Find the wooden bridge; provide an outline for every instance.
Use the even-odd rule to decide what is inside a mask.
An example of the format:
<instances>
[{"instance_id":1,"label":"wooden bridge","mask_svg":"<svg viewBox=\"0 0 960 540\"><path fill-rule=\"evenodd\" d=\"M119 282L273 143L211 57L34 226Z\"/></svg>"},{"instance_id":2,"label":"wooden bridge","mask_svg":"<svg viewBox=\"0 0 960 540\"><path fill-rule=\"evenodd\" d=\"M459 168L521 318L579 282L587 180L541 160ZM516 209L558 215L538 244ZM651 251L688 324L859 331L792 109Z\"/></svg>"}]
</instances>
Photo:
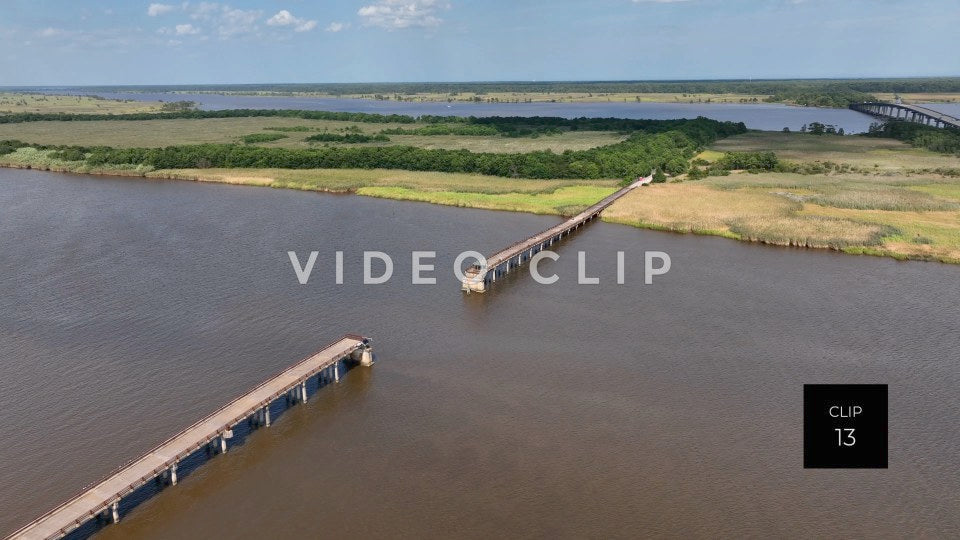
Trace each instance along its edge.
<instances>
[{"instance_id":1,"label":"wooden bridge","mask_svg":"<svg viewBox=\"0 0 960 540\"><path fill-rule=\"evenodd\" d=\"M866 102L852 104L848 107L853 110L881 118L903 120L942 128L946 127L960 129L960 119L925 107L896 103Z\"/></svg>"},{"instance_id":2,"label":"wooden bridge","mask_svg":"<svg viewBox=\"0 0 960 540\"><path fill-rule=\"evenodd\" d=\"M351 360L365 366L372 365L373 359L368 339L362 336L349 334L264 382L114 472L102 480L89 486L75 496L13 533L8 539L26 540L60 538L95 518L115 523L119 520L119 503L123 498L155 478L174 486L177 481L177 464L198 450L213 447L214 452L224 453L235 426L247 418L253 425L270 426L270 404L283 395L293 402L307 401L307 381L314 376L324 380L339 382L341 365Z\"/></svg>"},{"instance_id":3,"label":"wooden bridge","mask_svg":"<svg viewBox=\"0 0 960 540\"><path fill-rule=\"evenodd\" d=\"M598 217L601 212L622 196L640 186L652 182L652 172L650 176L639 178L631 184L619 190L564 222L512 245L486 258L486 266L474 265L465 271L461 290L468 292L483 292L499 277L522 265L536 254Z\"/></svg>"}]
</instances>

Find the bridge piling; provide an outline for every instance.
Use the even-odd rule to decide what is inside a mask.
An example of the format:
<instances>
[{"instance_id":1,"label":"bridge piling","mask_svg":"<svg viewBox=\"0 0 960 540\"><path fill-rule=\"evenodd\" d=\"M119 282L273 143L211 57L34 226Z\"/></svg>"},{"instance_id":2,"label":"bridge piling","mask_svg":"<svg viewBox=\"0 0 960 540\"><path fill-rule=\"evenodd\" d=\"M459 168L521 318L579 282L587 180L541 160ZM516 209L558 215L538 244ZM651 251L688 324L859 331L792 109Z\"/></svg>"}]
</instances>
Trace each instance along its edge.
<instances>
[{"instance_id":1,"label":"bridge piling","mask_svg":"<svg viewBox=\"0 0 960 540\"><path fill-rule=\"evenodd\" d=\"M602 211L622 196L640 186L652 182L652 173L646 177L639 178L631 184L619 190L564 222L505 249L486 259L487 268L475 265L465 271L461 289L466 292L485 292L488 284L494 283L497 277L509 274L511 270L520 266L532 259L535 254L541 252L600 216Z\"/></svg>"},{"instance_id":2,"label":"bridge piling","mask_svg":"<svg viewBox=\"0 0 960 540\"><path fill-rule=\"evenodd\" d=\"M850 109L884 119L892 119L918 123L939 128L949 128L960 129L960 119L954 117L926 107L899 103L893 104L876 102L852 103Z\"/></svg>"},{"instance_id":3,"label":"bridge piling","mask_svg":"<svg viewBox=\"0 0 960 540\"><path fill-rule=\"evenodd\" d=\"M158 486L145 488L157 492L163 484L177 485L179 462L206 450L209 456L226 453L228 449L227 440L234 437L234 428L245 420L256 425L271 426L270 405L284 395L295 395L299 402L305 402L307 397L306 382L313 376L318 377L318 386L322 386L323 375L333 368L333 379L340 382L339 364L351 358L361 366L371 366L374 361L368 338L350 334L276 375L165 441L142 456L117 469L113 474L89 486L72 498L13 533L7 540L59 539L95 519L99 523L117 523L120 519L120 503L125 500L136 500L144 494L133 495L143 486L155 482Z\"/></svg>"}]
</instances>

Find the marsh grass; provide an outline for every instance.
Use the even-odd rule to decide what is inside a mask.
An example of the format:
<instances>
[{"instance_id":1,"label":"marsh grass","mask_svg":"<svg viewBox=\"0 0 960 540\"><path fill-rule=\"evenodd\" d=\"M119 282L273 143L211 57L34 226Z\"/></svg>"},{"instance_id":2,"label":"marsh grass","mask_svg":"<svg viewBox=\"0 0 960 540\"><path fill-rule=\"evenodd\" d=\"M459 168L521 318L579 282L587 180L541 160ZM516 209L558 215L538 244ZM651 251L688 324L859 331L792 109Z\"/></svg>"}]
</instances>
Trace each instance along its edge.
<instances>
[{"instance_id":1,"label":"marsh grass","mask_svg":"<svg viewBox=\"0 0 960 540\"><path fill-rule=\"evenodd\" d=\"M775 219L746 219L736 220L729 223L729 230L743 240L778 245L801 247L840 249L852 246L876 246L881 244L884 237L899 234L898 230L892 227L876 224L863 223L847 219L812 216L808 217L786 216L779 216Z\"/></svg>"},{"instance_id":2,"label":"marsh grass","mask_svg":"<svg viewBox=\"0 0 960 540\"><path fill-rule=\"evenodd\" d=\"M439 191L417 191L402 187L364 187L357 190L357 194L369 196L403 200L408 200L463 207L526 212L541 214L573 215L615 191L613 187L608 188L593 186L578 185L560 188L548 193L519 193L515 192L491 193Z\"/></svg>"},{"instance_id":3,"label":"marsh grass","mask_svg":"<svg viewBox=\"0 0 960 540\"><path fill-rule=\"evenodd\" d=\"M134 121L86 121L82 122L60 121L46 121L11 124L0 124L0 140L14 139L42 145L61 145L108 146L116 148L153 147L210 143L235 143L249 135L256 143L272 147L295 148L312 148L308 138L315 133L344 133L348 130L357 130L358 134L373 137L383 129L410 126L406 124L375 124L341 121L272 117L239 117L233 118L182 119ZM546 150L558 153L568 150L582 150L621 142L626 136L611 132L572 131L548 137L530 138L508 138L497 135L463 137L455 135L426 136L412 135L389 136L389 141L373 141L349 146L411 145L429 149L463 149L476 152L517 153ZM344 143L327 143L336 146Z\"/></svg>"},{"instance_id":4,"label":"marsh grass","mask_svg":"<svg viewBox=\"0 0 960 540\"><path fill-rule=\"evenodd\" d=\"M29 147L23 147L11 153L0 155L0 167L23 168L59 172L68 172L86 174L107 174L141 176L153 170L151 166L137 165L103 165L94 167L89 165L84 161L76 160L62 159L63 152L48 150L40 150Z\"/></svg>"},{"instance_id":5,"label":"marsh grass","mask_svg":"<svg viewBox=\"0 0 960 540\"><path fill-rule=\"evenodd\" d=\"M833 249L849 253L960 263L960 179L934 176L807 175L780 173L761 173L711 177L703 180L647 186L630 193L604 212L604 220L645 228L710 235L769 244ZM62 159L76 156L69 152L23 148L0 156L0 165L58 171L141 176L316 191L353 192L363 195L465 207L569 215L597 201L615 190L618 180L530 180L467 174L390 170L188 169L154 170L126 165L93 168L82 161Z\"/></svg>"},{"instance_id":6,"label":"marsh grass","mask_svg":"<svg viewBox=\"0 0 960 540\"><path fill-rule=\"evenodd\" d=\"M778 173L740 174L697 181L650 186L626 195L603 214L605 220L649 228L714 235L776 245L827 248L852 253L890 256L898 258L960 262L960 180L934 177L874 177L858 175L805 175Z\"/></svg>"},{"instance_id":7,"label":"marsh grass","mask_svg":"<svg viewBox=\"0 0 960 540\"><path fill-rule=\"evenodd\" d=\"M799 133L761 132L754 131L720 140L711 145L708 152L749 152L772 151L782 160L811 165L828 163L861 171L870 171L877 174L906 172L912 169L948 169L960 167L960 157L940 154L911 147L907 144L893 139L858 136L816 135ZM705 153L708 162L716 159L715 154Z\"/></svg>"},{"instance_id":8,"label":"marsh grass","mask_svg":"<svg viewBox=\"0 0 960 540\"><path fill-rule=\"evenodd\" d=\"M810 197L806 200L815 204L840 208L872 210L905 211L935 211L960 209L960 203L931 195L923 192L897 188L887 186L883 189L855 189L833 190L829 193Z\"/></svg>"}]
</instances>

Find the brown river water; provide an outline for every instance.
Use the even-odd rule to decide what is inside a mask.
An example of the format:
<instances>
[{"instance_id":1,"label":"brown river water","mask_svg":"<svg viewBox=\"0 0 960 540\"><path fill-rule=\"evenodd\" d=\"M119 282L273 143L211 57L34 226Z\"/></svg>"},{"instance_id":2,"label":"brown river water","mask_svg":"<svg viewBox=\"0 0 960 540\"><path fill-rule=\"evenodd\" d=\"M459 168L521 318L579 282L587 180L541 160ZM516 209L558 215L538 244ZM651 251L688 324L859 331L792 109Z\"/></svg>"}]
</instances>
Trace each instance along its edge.
<instances>
[{"instance_id":1,"label":"brown river water","mask_svg":"<svg viewBox=\"0 0 960 540\"><path fill-rule=\"evenodd\" d=\"M340 334L356 332L373 337L378 364L357 369L294 408L182 477L180 483L123 512L121 524L101 529L100 538L436 537L841 536L953 536L960 528L960 332L960 267L769 247L594 223L555 247L561 259L543 266L561 276L557 285L537 285L525 271L512 274L487 295L463 295L451 271L454 256L467 248L489 253L558 222L558 218L259 188L1 170L0 186L0 537ZM889 383L889 468L885 470L806 470L802 468L802 384L807 383ZM362 250L383 250L395 258L395 279L377 287L358 283ZM410 251L436 250L437 286L410 285ZM645 249L670 253L673 270L644 286L641 263ZM299 286L286 251L321 251L311 282ZM577 255L581 249L600 285L576 285ZM335 285L332 266L336 250L346 251L345 285ZM626 285L615 284L617 250L627 253Z\"/></svg>"}]
</instances>

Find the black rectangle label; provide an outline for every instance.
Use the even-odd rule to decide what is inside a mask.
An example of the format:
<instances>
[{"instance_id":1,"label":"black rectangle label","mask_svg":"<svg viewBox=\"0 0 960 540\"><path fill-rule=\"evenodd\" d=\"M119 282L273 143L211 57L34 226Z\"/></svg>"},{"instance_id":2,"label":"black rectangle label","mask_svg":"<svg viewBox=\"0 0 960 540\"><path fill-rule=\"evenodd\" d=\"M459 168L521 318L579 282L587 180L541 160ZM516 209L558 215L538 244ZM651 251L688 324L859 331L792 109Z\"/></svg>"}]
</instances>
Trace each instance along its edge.
<instances>
[{"instance_id":1,"label":"black rectangle label","mask_svg":"<svg viewBox=\"0 0 960 540\"><path fill-rule=\"evenodd\" d=\"M804 468L888 468L888 386L880 384L808 384L804 386Z\"/></svg>"}]
</instances>

